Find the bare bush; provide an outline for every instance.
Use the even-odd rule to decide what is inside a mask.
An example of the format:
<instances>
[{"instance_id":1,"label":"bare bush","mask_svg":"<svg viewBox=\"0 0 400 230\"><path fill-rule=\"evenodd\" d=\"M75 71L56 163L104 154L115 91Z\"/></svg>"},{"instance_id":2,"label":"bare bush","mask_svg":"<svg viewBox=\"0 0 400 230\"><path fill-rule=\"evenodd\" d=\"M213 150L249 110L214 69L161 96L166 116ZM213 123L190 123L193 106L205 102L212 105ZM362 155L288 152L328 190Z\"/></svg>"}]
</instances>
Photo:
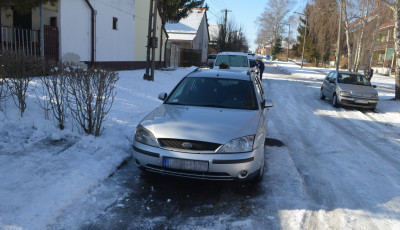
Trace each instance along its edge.
<instances>
[{"instance_id":1,"label":"bare bush","mask_svg":"<svg viewBox=\"0 0 400 230\"><path fill-rule=\"evenodd\" d=\"M116 93L114 90L117 82L119 78L118 73L106 70L100 70L92 68L86 69L79 67L70 70L67 80L68 90L68 106L71 111L72 116L85 133L99 136L104 129L103 124L105 117L111 109Z\"/></svg>"},{"instance_id":2,"label":"bare bush","mask_svg":"<svg viewBox=\"0 0 400 230\"><path fill-rule=\"evenodd\" d=\"M42 90L44 98L43 103L41 106L45 111L52 110L53 116L57 122L57 126L61 131L65 128L67 109L67 89L66 80L67 76L64 69L69 69L71 65L67 63L65 64L58 64L54 63L48 63L49 75L42 76L40 79L42 83ZM47 112L46 114L47 118L48 116Z\"/></svg>"},{"instance_id":3,"label":"bare bush","mask_svg":"<svg viewBox=\"0 0 400 230\"><path fill-rule=\"evenodd\" d=\"M43 72L44 60L35 57L29 56L23 54L10 52L4 52L0 58L0 63L2 63L0 67L0 72L3 80L3 84L5 84L9 93L13 100L16 106L19 108L21 117L23 117L23 115L27 106L26 101L28 87L30 82L34 76L41 75Z\"/></svg>"}]
</instances>

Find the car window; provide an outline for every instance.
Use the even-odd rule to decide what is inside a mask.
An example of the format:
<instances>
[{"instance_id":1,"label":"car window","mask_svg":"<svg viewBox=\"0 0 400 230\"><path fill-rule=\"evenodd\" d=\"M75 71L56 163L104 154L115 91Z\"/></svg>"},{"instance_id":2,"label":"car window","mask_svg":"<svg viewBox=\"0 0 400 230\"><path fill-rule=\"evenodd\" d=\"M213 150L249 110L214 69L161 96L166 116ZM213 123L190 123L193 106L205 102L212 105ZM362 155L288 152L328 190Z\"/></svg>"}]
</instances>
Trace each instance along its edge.
<instances>
[{"instance_id":1,"label":"car window","mask_svg":"<svg viewBox=\"0 0 400 230\"><path fill-rule=\"evenodd\" d=\"M337 74L337 72L334 72L331 77L330 80L332 82L336 82Z\"/></svg>"},{"instance_id":2,"label":"car window","mask_svg":"<svg viewBox=\"0 0 400 230\"><path fill-rule=\"evenodd\" d=\"M364 85L369 86L370 84L370 82L364 77L366 76L354 74L345 74L343 73L339 75L338 79L338 83L350 84L357 85Z\"/></svg>"},{"instance_id":3,"label":"car window","mask_svg":"<svg viewBox=\"0 0 400 230\"><path fill-rule=\"evenodd\" d=\"M330 81L331 77L333 76L334 72L330 72L326 77L325 80Z\"/></svg>"},{"instance_id":4,"label":"car window","mask_svg":"<svg viewBox=\"0 0 400 230\"><path fill-rule=\"evenodd\" d=\"M237 55L218 55L215 65L217 66L221 64L222 63L224 63L231 67L249 67L249 65L247 56Z\"/></svg>"},{"instance_id":5,"label":"car window","mask_svg":"<svg viewBox=\"0 0 400 230\"><path fill-rule=\"evenodd\" d=\"M257 102L252 82L247 80L213 78L189 77L185 77L178 85L165 102L167 104L175 104L193 106L200 106L224 108L254 110L258 109Z\"/></svg>"},{"instance_id":6,"label":"car window","mask_svg":"<svg viewBox=\"0 0 400 230\"><path fill-rule=\"evenodd\" d=\"M216 59L217 55L215 54L210 54L209 56L208 54L208 59Z\"/></svg>"}]
</instances>

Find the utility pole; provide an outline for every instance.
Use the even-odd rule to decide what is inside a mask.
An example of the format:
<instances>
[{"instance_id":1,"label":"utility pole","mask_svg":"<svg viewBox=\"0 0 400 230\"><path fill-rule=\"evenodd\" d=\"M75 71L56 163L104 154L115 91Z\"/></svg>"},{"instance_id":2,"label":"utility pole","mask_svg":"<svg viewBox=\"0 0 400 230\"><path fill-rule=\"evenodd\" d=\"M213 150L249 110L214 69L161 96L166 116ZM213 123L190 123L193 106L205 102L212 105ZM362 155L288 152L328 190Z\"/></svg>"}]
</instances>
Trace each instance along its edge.
<instances>
[{"instance_id":1,"label":"utility pole","mask_svg":"<svg viewBox=\"0 0 400 230\"><path fill-rule=\"evenodd\" d=\"M305 47L306 37L307 25L308 27L307 22L307 17L306 15L302 13L295 12L293 13L299 14L305 16L306 23L305 26L304 35L303 42L302 55L301 68L303 68L304 58Z\"/></svg>"},{"instance_id":2,"label":"utility pole","mask_svg":"<svg viewBox=\"0 0 400 230\"><path fill-rule=\"evenodd\" d=\"M281 23L281 24L288 25L289 29L288 31L287 44L287 62L289 62L289 46L290 32L290 24L285 23Z\"/></svg>"},{"instance_id":3,"label":"utility pole","mask_svg":"<svg viewBox=\"0 0 400 230\"><path fill-rule=\"evenodd\" d=\"M143 77L143 79L151 81L154 81L155 59L155 49L157 48L157 44L156 29L158 4L159 0L150 0L149 17L148 28L147 43L146 68L146 72ZM149 68L151 68L151 73L149 69Z\"/></svg>"},{"instance_id":4,"label":"utility pole","mask_svg":"<svg viewBox=\"0 0 400 230\"><path fill-rule=\"evenodd\" d=\"M340 7L339 24L338 34L337 45L336 62L336 68L337 72L339 70L340 62L340 55L341 39L342 22L342 0L340 0Z\"/></svg>"},{"instance_id":5,"label":"utility pole","mask_svg":"<svg viewBox=\"0 0 400 230\"><path fill-rule=\"evenodd\" d=\"M227 13L230 12L231 12L231 10L226 9L222 11L225 11L224 24L224 30L226 34L227 22Z\"/></svg>"}]
</instances>

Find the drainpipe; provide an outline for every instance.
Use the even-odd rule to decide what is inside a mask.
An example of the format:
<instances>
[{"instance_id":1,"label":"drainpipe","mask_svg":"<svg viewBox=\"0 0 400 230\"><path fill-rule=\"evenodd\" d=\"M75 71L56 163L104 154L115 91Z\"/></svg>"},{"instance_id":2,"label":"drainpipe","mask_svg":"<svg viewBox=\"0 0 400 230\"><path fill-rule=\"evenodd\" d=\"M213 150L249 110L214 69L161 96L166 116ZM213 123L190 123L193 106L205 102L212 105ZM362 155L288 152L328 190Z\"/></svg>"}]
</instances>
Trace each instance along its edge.
<instances>
[{"instance_id":1,"label":"drainpipe","mask_svg":"<svg viewBox=\"0 0 400 230\"><path fill-rule=\"evenodd\" d=\"M90 0L84 0L87 4L89 7L91 11L91 65L94 65L95 57L95 11L93 7L89 1Z\"/></svg>"}]
</instances>

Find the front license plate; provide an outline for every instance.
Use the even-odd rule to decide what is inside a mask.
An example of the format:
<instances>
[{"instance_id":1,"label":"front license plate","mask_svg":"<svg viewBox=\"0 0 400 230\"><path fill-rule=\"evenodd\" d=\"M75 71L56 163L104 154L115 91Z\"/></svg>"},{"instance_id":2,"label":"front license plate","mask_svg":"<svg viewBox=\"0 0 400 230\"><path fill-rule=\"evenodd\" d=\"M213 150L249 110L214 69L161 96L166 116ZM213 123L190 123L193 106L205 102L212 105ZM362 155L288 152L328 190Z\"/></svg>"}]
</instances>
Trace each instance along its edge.
<instances>
[{"instance_id":1,"label":"front license plate","mask_svg":"<svg viewBox=\"0 0 400 230\"><path fill-rule=\"evenodd\" d=\"M192 171L203 172L207 172L208 170L208 161L201 161L182 159L164 157L163 160L163 167L167 168L183 170Z\"/></svg>"},{"instance_id":2,"label":"front license plate","mask_svg":"<svg viewBox=\"0 0 400 230\"><path fill-rule=\"evenodd\" d=\"M368 104L368 100L362 100L355 98L354 101L355 103L362 104Z\"/></svg>"}]
</instances>

